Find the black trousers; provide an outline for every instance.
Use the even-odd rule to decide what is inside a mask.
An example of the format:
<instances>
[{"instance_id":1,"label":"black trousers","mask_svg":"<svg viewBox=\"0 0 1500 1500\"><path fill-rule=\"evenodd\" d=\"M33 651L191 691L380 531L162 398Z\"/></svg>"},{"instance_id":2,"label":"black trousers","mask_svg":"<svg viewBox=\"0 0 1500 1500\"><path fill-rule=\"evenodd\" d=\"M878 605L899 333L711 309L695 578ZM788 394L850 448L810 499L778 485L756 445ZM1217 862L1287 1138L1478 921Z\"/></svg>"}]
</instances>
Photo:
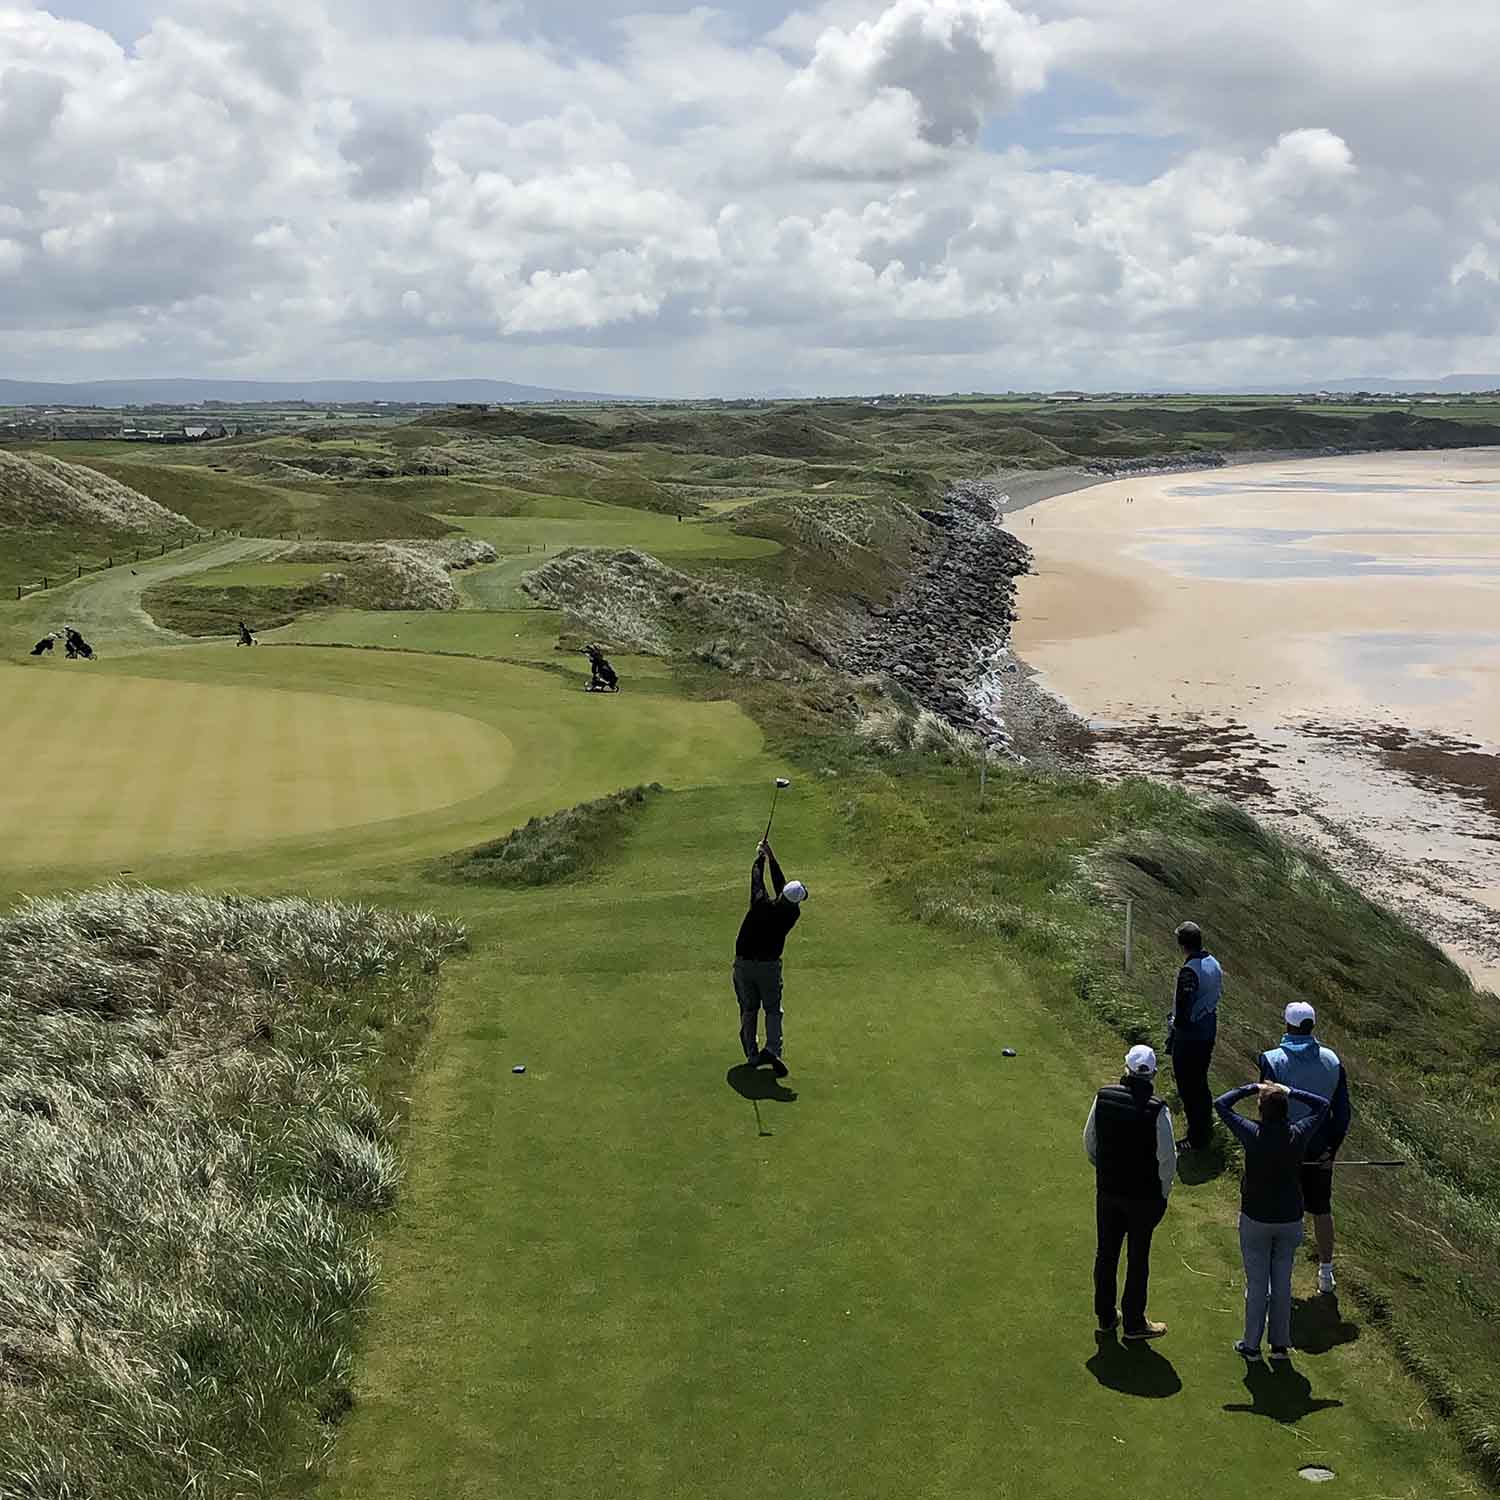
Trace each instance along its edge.
<instances>
[{"instance_id":1,"label":"black trousers","mask_svg":"<svg viewBox=\"0 0 1500 1500\"><path fill-rule=\"evenodd\" d=\"M1165 1197L1129 1198L1099 1191L1096 1199L1097 1245L1094 1274L1096 1316L1101 1323L1113 1323L1116 1315L1116 1297L1119 1261L1122 1245L1127 1248L1127 1270L1120 1312L1126 1333L1140 1331L1146 1322L1150 1247L1154 1230L1163 1217L1167 1206Z\"/></svg>"},{"instance_id":2,"label":"black trousers","mask_svg":"<svg viewBox=\"0 0 1500 1500\"><path fill-rule=\"evenodd\" d=\"M1174 1039L1172 1055L1174 1077L1186 1119L1186 1138L1190 1148L1201 1149L1207 1146L1212 1135L1213 1100L1208 1081L1208 1076L1215 1042Z\"/></svg>"}]
</instances>

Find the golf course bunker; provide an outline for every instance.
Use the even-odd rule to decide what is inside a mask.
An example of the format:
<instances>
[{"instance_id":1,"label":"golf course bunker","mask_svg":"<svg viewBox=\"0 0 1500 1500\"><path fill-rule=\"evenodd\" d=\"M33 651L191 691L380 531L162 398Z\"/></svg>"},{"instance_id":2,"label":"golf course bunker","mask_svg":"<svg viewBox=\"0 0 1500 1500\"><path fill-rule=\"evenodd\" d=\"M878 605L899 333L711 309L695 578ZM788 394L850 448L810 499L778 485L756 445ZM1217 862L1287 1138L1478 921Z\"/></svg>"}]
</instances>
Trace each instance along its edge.
<instances>
[{"instance_id":1,"label":"golf course bunker","mask_svg":"<svg viewBox=\"0 0 1500 1500\"><path fill-rule=\"evenodd\" d=\"M509 740L498 731L464 715L327 694L193 683L150 678L0 667L0 698L8 707L0 727L0 751L12 772L0 785L0 864L15 866L102 864L117 869L157 856L206 854L422 813L473 797L506 777L514 754Z\"/></svg>"}]
</instances>

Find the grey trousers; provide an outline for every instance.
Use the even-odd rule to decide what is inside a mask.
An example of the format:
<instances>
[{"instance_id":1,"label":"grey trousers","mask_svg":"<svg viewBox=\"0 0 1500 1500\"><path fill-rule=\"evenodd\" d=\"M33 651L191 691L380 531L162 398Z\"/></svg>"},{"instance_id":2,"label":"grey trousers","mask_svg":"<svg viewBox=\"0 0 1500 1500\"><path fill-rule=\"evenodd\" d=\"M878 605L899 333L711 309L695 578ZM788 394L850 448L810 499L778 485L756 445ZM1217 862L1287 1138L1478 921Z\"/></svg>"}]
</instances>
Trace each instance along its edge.
<instances>
[{"instance_id":1,"label":"grey trousers","mask_svg":"<svg viewBox=\"0 0 1500 1500\"><path fill-rule=\"evenodd\" d=\"M1267 1323L1269 1304L1269 1342L1274 1347L1290 1347L1291 1281L1296 1252L1303 1239L1303 1225L1301 1219L1291 1223L1264 1223L1242 1214L1239 1223L1240 1240L1246 1279L1246 1312L1244 1342L1250 1348L1258 1348Z\"/></svg>"},{"instance_id":2,"label":"grey trousers","mask_svg":"<svg viewBox=\"0 0 1500 1500\"><path fill-rule=\"evenodd\" d=\"M759 961L736 958L733 970L733 982L740 1013L740 1040L747 1059L754 1058L761 1050L757 1042L758 1012L764 1009L766 1020L766 1050L779 1059L783 1048L782 965L781 960Z\"/></svg>"}]
</instances>

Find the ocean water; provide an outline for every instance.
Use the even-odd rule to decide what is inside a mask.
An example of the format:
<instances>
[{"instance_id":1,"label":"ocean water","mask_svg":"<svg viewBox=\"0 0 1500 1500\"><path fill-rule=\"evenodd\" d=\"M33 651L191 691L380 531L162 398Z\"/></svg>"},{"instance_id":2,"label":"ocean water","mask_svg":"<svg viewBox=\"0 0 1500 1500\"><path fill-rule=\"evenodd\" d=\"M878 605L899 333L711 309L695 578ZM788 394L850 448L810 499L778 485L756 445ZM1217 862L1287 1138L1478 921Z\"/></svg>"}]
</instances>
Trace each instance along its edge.
<instances>
[{"instance_id":1,"label":"ocean water","mask_svg":"<svg viewBox=\"0 0 1500 1500\"><path fill-rule=\"evenodd\" d=\"M1195 578L1246 581L1283 579L1326 580L1375 577L1436 578L1461 575L1478 578L1500 578L1500 529L1468 531L1405 529L1302 529L1241 526L1149 531L1134 552L1152 563ZM1376 538L1443 537L1454 550L1415 556L1380 550ZM1328 538L1371 538L1371 551L1321 547L1308 544ZM1461 549L1464 537L1494 538L1496 552L1467 552ZM1464 509L1493 515L1493 508L1476 506Z\"/></svg>"}]
</instances>

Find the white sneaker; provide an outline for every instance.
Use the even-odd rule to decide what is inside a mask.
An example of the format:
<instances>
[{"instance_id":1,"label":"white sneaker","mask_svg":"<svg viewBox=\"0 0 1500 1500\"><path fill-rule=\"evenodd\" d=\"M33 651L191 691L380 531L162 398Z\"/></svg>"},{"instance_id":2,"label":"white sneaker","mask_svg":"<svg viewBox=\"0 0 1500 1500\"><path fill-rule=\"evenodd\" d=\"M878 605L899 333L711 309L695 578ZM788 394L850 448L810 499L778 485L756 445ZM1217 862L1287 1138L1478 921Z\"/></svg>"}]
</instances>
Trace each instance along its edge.
<instances>
[{"instance_id":1,"label":"white sneaker","mask_svg":"<svg viewBox=\"0 0 1500 1500\"><path fill-rule=\"evenodd\" d=\"M1319 1265L1318 1274L1318 1292L1323 1295L1334 1293L1336 1286L1336 1280L1332 1264Z\"/></svg>"}]
</instances>

